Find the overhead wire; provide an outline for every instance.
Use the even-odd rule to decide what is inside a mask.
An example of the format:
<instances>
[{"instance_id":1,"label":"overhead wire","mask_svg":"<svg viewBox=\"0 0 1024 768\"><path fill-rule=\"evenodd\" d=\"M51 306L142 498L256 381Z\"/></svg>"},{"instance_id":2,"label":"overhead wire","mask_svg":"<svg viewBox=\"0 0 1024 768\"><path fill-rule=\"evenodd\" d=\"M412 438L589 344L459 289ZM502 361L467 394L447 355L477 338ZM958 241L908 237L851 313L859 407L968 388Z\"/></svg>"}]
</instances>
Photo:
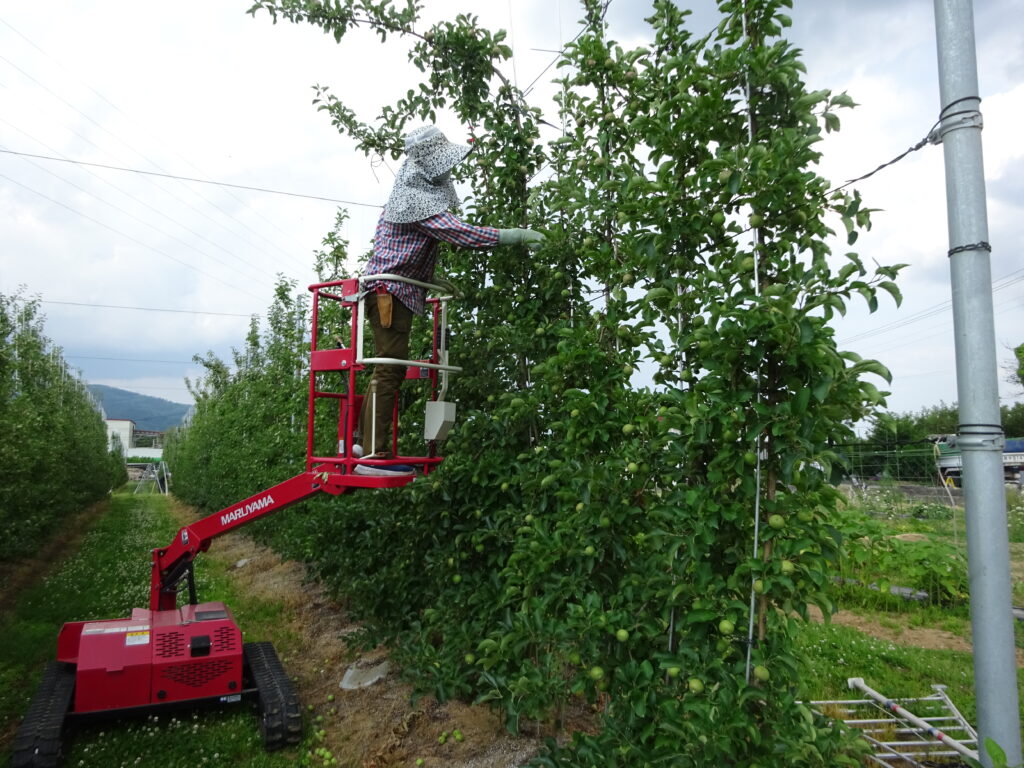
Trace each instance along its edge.
<instances>
[{"instance_id":1,"label":"overhead wire","mask_svg":"<svg viewBox=\"0 0 1024 768\"><path fill-rule=\"evenodd\" d=\"M924 334L907 337L901 337L894 343L873 347L872 355L876 355L913 345L929 339L944 335L949 337L951 333L953 320L952 316L945 316L940 321L939 330L928 329ZM1001 315L1016 308L1016 300L1012 297L994 304L994 315Z\"/></svg>"},{"instance_id":2,"label":"overhead wire","mask_svg":"<svg viewBox=\"0 0 1024 768\"><path fill-rule=\"evenodd\" d=\"M295 197L341 204L374 208L383 208L383 203L369 203L262 187L237 184L207 179L196 178L121 166L84 161L17 151L4 148L0 148L0 153L4 153L45 160L106 169L148 176L152 176L229 188Z\"/></svg>"},{"instance_id":3,"label":"overhead wire","mask_svg":"<svg viewBox=\"0 0 1024 768\"><path fill-rule=\"evenodd\" d=\"M883 169L891 166L930 143L930 138L934 135L936 128L942 121L960 113L944 114L947 109L962 100L958 100L944 107L940 114L942 115L929 131L926 137L896 157L878 166L871 171L855 178L847 181L840 185L833 187L821 194L822 199L859 181L870 177ZM722 236L726 239L734 240L745 234L755 231L755 226L749 226L737 232L727 232ZM696 253L701 254L706 253L718 244L709 244L698 249ZM796 210L798 206L782 212L784 214ZM598 296L593 300L587 300L592 304L602 296Z\"/></svg>"},{"instance_id":4,"label":"overhead wire","mask_svg":"<svg viewBox=\"0 0 1024 768\"><path fill-rule=\"evenodd\" d=\"M168 232L143 219L131 212L67 178L51 171L28 158L21 158L26 162L55 178L89 196L119 213L158 233L179 243L187 249L198 253L230 270L237 268L200 248L187 242L173 233ZM216 246L221 247L202 235L154 208L138 198L132 198L138 203L169 220L191 234ZM243 270L257 270L272 280L276 279L276 275L264 269L249 263L226 249L223 249L229 256L240 264ZM128 193L115 185L111 184L115 190L127 196L131 197ZM111 183L97 176L103 183Z\"/></svg>"},{"instance_id":5,"label":"overhead wire","mask_svg":"<svg viewBox=\"0 0 1024 768\"><path fill-rule=\"evenodd\" d=\"M165 360L153 359L133 358L115 357L93 356L73 354L65 352L62 356L67 359L76 359L106 361L128 362L147 363L172 364L178 365L180 364L189 365L197 364L194 361Z\"/></svg>"},{"instance_id":6,"label":"overhead wire","mask_svg":"<svg viewBox=\"0 0 1024 768\"><path fill-rule=\"evenodd\" d=\"M512 59L513 77L513 83L517 89L518 87L518 79L514 48L515 50L515 37L512 7L512 0L508 0L509 29L510 39L509 37L510 47L513 51Z\"/></svg>"},{"instance_id":7,"label":"overhead wire","mask_svg":"<svg viewBox=\"0 0 1024 768\"><path fill-rule=\"evenodd\" d=\"M104 126L82 111L6 57L0 55L0 59L59 102L108 135L153 165L158 165L139 151L121 139ZM269 257L271 254L259 245L238 232L234 232L222 222L212 217L193 203L184 199L165 186L158 185L151 179L147 180L163 192L223 229ZM263 239L267 243L271 242L243 223L235 216L208 198L198 195L203 201L240 225L241 229ZM105 155L106 150L70 126L69 131ZM290 258L296 258L275 244L275 247ZM167 174L150 173L146 176L158 176L162 175L172 178ZM57 160L59 158L41 158Z\"/></svg>"},{"instance_id":8,"label":"overhead wire","mask_svg":"<svg viewBox=\"0 0 1024 768\"><path fill-rule=\"evenodd\" d=\"M58 59L47 52L4 19L0 18L0 23L7 27L46 58L53 62L60 68L66 72L70 72L69 68ZM134 119L101 93L72 72L73 77L114 110L136 125L140 125ZM160 171L164 170L160 165L132 146L102 126L98 126ZM231 212L223 210L209 199L199 195L203 199L237 222L241 226L248 229L246 225ZM294 259L289 252L267 238L263 238L267 243L272 245L279 251L289 257ZM271 226L283 235L287 234L271 219L264 218L260 220ZM232 193L227 193L244 207L249 208L243 200ZM192 162L178 154L174 153L188 165L199 170ZM75 107L65 102L70 107L78 111ZM78 112L88 119L86 114Z\"/></svg>"},{"instance_id":9,"label":"overhead wire","mask_svg":"<svg viewBox=\"0 0 1024 768\"><path fill-rule=\"evenodd\" d=\"M77 166L82 166L85 171L104 184L111 187L159 216L165 218L200 239L221 250L244 265L249 266L248 263L223 246L172 217L166 212L151 205L137 195L133 195L108 179L90 169L91 164L82 162L74 161L47 144L37 137L33 136L4 118L0 117L0 121L58 156L56 157L45 156L26 153L16 152L0 147L0 153L10 154L21 158L44 171L50 173L37 163L32 162L32 158L47 160L51 159L71 163Z\"/></svg>"},{"instance_id":10,"label":"overhead wire","mask_svg":"<svg viewBox=\"0 0 1024 768\"><path fill-rule=\"evenodd\" d=\"M244 318L251 318L261 313L254 313L246 314L196 310L129 306L81 302L40 299L40 303L45 304L75 306L125 310L203 315Z\"/></svg>"},{"instance_id":11,"label":"overhead wire","mask_svg":"<svg viewBox=\"0 0 1024 768\"><path fill-rule=\"evenodd\" d=\"M908 325L943 314L951 310L953 301L948 300L922 310L916 313L875 328L838 340L842 344L847 344L902 329ZM1024 281L1024 269L1019 269L992 282L992 293L1003 290Z\"/></svg>"},{"instance_id":12,"label":"overhead wire","mask_svg":"<svg viewBox=\"0 0 1024 768\"><path fill-rule=\"evenodd\" d=\"M4 174L0 173L1 178L26 190L85 219L143 247L153 251L181 265L232 289L237 290L261 301L261 297L236 284L232 284L172 255L161 249L142 241L76 209Z\"/></svg>"}]
</instances>

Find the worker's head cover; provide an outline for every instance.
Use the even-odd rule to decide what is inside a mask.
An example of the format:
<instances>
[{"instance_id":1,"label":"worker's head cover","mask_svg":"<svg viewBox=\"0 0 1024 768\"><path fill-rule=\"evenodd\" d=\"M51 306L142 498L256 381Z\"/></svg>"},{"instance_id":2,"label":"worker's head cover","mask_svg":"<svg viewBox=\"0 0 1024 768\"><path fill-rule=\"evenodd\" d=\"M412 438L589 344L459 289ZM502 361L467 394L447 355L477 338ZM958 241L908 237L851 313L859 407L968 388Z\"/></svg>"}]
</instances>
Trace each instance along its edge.
<instances>
[{"instance_id":1,"label":"worker's head cover","mask_svg":"<svg viewBox=\"0 0 1024 768\"><path fill-rule=\"evenodd\" d=\"M415 129L405 136L406 159L398 172L393 190L385 207L383 218L387 221L395 223L409 223L421 220L458 206L459 200L449 174L452 169L470 153L472 147L451 143L436 126L429 125Z\"/></svg>"}]
</instances>

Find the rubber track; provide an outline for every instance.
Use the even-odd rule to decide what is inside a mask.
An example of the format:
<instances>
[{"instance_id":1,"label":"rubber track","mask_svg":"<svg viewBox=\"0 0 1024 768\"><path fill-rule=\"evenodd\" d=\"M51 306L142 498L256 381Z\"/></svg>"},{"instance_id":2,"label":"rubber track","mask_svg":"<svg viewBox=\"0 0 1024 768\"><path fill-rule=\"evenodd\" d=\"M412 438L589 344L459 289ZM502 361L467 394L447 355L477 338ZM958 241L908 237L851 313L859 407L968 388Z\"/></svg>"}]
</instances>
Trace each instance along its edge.
<instances>
[{"instance_id":1,"label":"rubber track","mask_svg":"<svg viewBox=\"0 0 1024 768\"><path fill-rule=\"evenodd\" d=\"M245 659L258 693L259 703L260 730L265 749L271 751L299 743L302 733L302 719L300 703L291 681L285 672L271 643L267 642L246 643L243 647Z\"/></svg>"},{"instance_id":2,"label":"rubber track","mask_svg":"<svg viewBox=\"0 0 1024 768\"><path fill-rule=\"evenodd\" d=\"M12 768L56 768L61 751L61 738L65 717L71 706L75 683L75 670L72 664L50 661L47 666L24 719L14 738L11 762Z\"/></svg>"}]
</instances>

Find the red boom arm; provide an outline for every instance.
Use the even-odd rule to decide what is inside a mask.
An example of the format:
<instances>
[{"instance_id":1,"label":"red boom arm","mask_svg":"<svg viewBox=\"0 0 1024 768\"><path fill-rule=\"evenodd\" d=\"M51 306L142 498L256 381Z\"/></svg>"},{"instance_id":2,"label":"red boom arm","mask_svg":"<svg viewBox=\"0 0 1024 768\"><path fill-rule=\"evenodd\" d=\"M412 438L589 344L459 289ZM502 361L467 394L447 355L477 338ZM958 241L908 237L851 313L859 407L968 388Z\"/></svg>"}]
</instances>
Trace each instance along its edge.
<instances>
[{"instance_id":1,"label":"red boom arm","mask_svg":"<svg viewBox=\"0 0 1024 768\"><path fill-rule=\"evenodd\" d=\"M234 529L274 513L322 492L336 496L359 487L397 487L410 482L408 477L383 478L339 474L333 466L328 465L328 471L312 470L303 473L181 528L170 546L152 551L153 565L151 581L150 610L171 610L177 608L177 587L198 553L208 550L213 539Z\"/></svg>"}]
</instances>

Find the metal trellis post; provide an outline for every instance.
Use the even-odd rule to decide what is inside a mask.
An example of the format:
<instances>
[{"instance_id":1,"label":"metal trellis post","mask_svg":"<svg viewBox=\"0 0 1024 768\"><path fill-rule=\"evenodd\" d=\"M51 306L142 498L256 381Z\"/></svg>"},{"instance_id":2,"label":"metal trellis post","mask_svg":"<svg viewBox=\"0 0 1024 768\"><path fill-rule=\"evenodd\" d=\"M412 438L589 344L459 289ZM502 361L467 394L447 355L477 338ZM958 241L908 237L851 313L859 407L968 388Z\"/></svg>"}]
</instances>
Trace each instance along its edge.
<instances>
[{"instance_id":1,"label":"metal trellis post","mask_svg":"<svg viewBox=\"0 0 1024 768\"><path fill-rule=\"evenodd\" d=\"M981 754L984 765L992 765L984 747L984 738L992 738L1005 751L1009 765L1021 765L1021 739L1014 643L1006 509L1002 464L1003 436L1000 418L987 217L972 0L934 0L941 107L939 133L944 147L952 296L960 425L958 439L962 454L976 691Z\"/></svg>"}]
</instances>

